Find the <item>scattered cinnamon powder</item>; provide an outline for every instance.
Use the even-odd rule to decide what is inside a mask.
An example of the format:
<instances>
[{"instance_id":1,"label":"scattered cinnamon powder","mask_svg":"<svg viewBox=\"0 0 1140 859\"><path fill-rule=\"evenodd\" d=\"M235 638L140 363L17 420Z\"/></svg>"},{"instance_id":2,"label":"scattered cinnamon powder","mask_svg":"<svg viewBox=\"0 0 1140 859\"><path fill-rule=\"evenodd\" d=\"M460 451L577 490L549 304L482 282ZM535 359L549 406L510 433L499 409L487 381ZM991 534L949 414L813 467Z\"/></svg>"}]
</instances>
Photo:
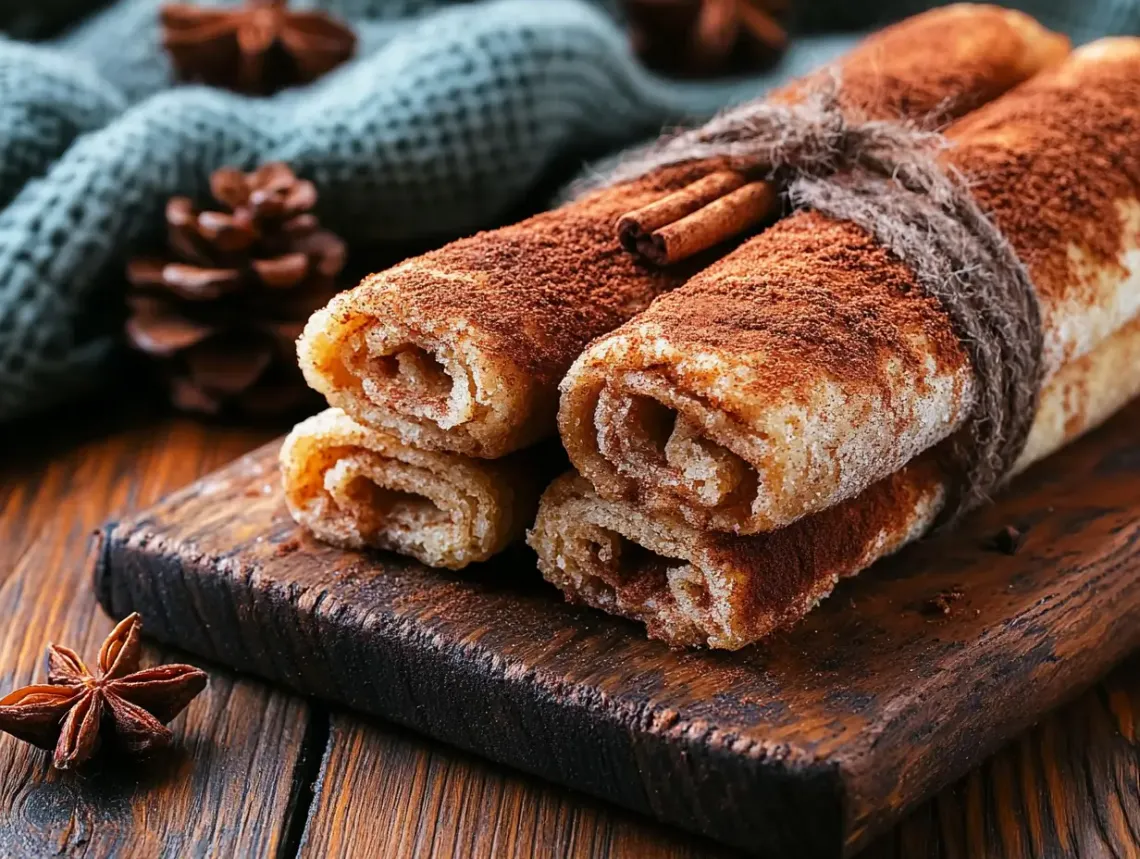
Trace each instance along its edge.
<instances>
[{"instance_id":1,"label":"scattered cinnamon powder","mask_svg":"<svg viewBox=\"0 0 1140 859\"><path fill-rule=\"evenodd\" d=\"M295 538L292 538L277 545L274 551L274 554L281 557L291 554L297 551L301 548L301 541Z\"/></svg>"},{"instance_id":2,"label":"scattered cinnamon powder","mask_svg":"<svg viewBox=\"0 0 1140 859\"><path fill-rule=\"evenodd\" d=\"M939 305L919 291L912 273L859 228L812 213L797 213L756 237L673 293L661 298L639 321L655 323L675 348L696 350L707 347L739 356L766 355L764 388L782 398L798 383L812 383L824 374L849 383L884 385L882 367L889 358L916 369L929 355L907 338L917 332L926 336L939 369L947 373L966 366L967 359ZM1092 304L1096 296L1083 296L1096 276L1115 264L1125 240L1134 245L1140 237L1127 234L1119 204L1140 198L1140 86L1140 45L1124 40L1116 53L1068 63L1059 71L1046 73L953 126L950 133L958 145L947 154L949 163L969 176L974 196L996 221L1029 269L1043 304L1054 305L1069 298ZM1076 270L1069 252L1073 243L1102 268L1091 273Z\"/></svg>"},{"instance_id":3,"label":"scattered cinnamon powder","mask_svg":"<svg viewBox=\"0 0 1140 859\"><path fill-rule=\"evenodd\" d=\"M945 375L968 366L968 359L938 301L922 292L912 271L858 226L810 211L790 216L691 279L684 287L663 297L637 319L664 333L674 348L691 351L710 349L746 360L763 360L763 389L748 391L751 396L786 401L798 385L814 386L822 376L845 382L849 388L872 385L886 401L893 395L882 368L889 362L898 362L914 376L921 376L931 355Z\"/></svg>"},{"instance_id":4,"label":"scattered cinnamon powder","mask_svg":"<svg viewBox=\"0 0 1140 859\"><path fill-rule=\"evenodd\" d=\"M1118 260L1123 248L1140 240L1120 206L1125 203L1137 204L1140 192L1140 102L1140 41L1121 39L1107 42L1091 53L1086 49L1062 68L1037 77L1000 100L986 106L953 125L947 135L958 144L947 153L946 160L970 178L973 196L1001 229L1028 268L1046 314L1063 302L1096 303L1096 277L1120 267ZM1077 248L1092 266L1077 266L1070 248Z\"/></svg>"},{"instance_id":5,"label":"scattered cinnamon powder","mask_svg":"<svg viewBox=\"0 0 1140 859\"><path fill-rule=\"evenodd\" d=\"M387 318L429 310L478 327L486 351L508 359L544 385L555 385L586 344L644 309L658 295L679 285L714 258L717 248L664 269L639 263L618 246L613 229L618 218L727 165L724 160L713 160L663 169L641 180L597 192L560 209L499 230L479 234L432 252L399 270L397 287L361 300L358 312ZM1064 52L1066 42L1022 14L984 5L933 11L901 23L866 41L842 61L843 100L874 116L909 116L939 123L1007 90ZM776 99L793 100L818 77L781 90ZM930 45L939 45L940 62L930 62Z\"/></svg>"},{"instance_id":6,"label":"scattered cinnamon powder","mask_svg":"<svg viewBox=\"0 0 1140 859\"><path fill-rule=\"evenodd\" d=\"M397 286L374 294L363 293L352 310L380 317L417 315L450 316L478 327L485 351L508 359L543 384L554 386L590 339L611 330L646 307L660 293L679 285L710 258L701 254L683 264L663 269L638 262L622 249L615 238L614 224L620 215L663 196L715 168L715 164L667 169L647 179L596 193L564 207L494 231L480 233L424 255L398 271L378 277Z\"/></svg>"},{"instance_id":7,"label":"scattered cinnamon powder","mask_svg":"<svg viewBox=\"0 0 1140 859\"><path fill-rule=\"evenodd\" d=\"M1026 15L994 6L958 5L915 16L873 34L839 64L842 83L841 102L844 107L871 118L894 119L907 116L935 128L999 96L1043 68L1061 61L1068 51L1068 39L1043 28ZM775 101L796 101L806 89L817 84L826 71L786 86L775 94ZM938 45L937 60L932 60L931 45Z\"/></svg>"}]
</instances>

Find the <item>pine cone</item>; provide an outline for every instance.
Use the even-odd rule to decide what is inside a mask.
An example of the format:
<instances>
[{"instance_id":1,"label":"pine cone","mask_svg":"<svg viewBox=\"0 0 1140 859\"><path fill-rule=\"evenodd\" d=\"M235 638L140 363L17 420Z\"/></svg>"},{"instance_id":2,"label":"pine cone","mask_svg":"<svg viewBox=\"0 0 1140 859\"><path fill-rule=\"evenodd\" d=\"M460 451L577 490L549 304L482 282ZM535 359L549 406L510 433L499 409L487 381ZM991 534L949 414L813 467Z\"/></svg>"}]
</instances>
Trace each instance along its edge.
<instances>
[{"instance_id":1,"label":"pine cone","mask_svg":"<svg viewBox=\"0 0 1140 859\"><path fill-rule=\"evenodd\" d=\"M125 327L130 345L155 359L168 385L173 403L182 410L211 413L230 410L253 414L271 414L294 410L313 398L296 364L295 341L308 317L337 293L336 279L345 262L345 244L324 228L310 211L318 197L313 183L297 179L288 166L273 162L247 175L231 167L218 170L210 179L212 195L230 211L199 211L187 197L173 197L166 206L168 254L161 258L136 258L128 264L130 314Z\"/></svg>"}]
</instances>

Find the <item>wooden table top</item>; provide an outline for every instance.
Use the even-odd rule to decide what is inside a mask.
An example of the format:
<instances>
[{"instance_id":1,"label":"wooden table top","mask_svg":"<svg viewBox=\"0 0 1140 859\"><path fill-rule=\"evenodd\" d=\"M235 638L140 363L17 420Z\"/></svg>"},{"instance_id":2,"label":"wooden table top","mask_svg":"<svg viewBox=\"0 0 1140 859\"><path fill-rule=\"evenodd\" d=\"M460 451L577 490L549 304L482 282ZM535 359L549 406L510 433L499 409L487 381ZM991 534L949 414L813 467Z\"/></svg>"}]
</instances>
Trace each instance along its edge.
<instances>
[{"instance_id":1,"label":"wooden table top","mask_svg":"<svg viewBox=\"0 0 1140 859\"><path fill-rule=\"evenodd\" d=\"M54 773L45 753L0 735L0 857L70 856L99 857L265 856L282 857L715 857L732 855L703 840L480 760L393 727L297 697L207 664L212 683L173 724L175 749L140 765L101 759L79 773ZM92 655L112 624L97 606L87 577L91 534L98 525L142 507L271 438L283 428L248 429L128 410L100 416L89 407L0 430L0 636L0 692L44 679L44 645L55 640ZM1140 855L1140 656L925 804L862 855L871 857L1123 857ZM143 662L170 656L149 646Z\"/></svg>"}]
</instances>

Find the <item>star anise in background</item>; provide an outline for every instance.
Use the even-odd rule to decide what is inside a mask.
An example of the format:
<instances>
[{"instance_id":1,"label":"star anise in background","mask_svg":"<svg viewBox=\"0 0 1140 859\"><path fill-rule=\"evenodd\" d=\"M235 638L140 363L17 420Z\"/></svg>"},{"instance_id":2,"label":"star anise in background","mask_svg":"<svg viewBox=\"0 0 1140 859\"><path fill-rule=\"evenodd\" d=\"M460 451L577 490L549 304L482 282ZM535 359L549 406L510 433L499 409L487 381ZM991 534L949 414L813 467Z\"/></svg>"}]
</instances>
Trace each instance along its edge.
<instances>
[{"instance_id":1,"label":"star anise in background","mask_svg":"<svg viewBox=\"0 0 1140 859\"><path fill-rule=\"evenodd\" d=\"M285 88L313 81L353 56L356 45L355 34L345 25L321 11L292 11L286 8L286 0L248 0L247 4L237 8L208 8L180 3L164 5L161 10L164 46L169 54L179 78L254 95L268 95Z\"/></svg>"},{"instance_id":2,"label":"star anise in background","mask_svg":"<svg viewBox=\"0 0 1140 859\"><path fill-rule=\"evenodd\" d=\"M206 686L208 676L197 668L181 664L159 665L139 671L141 619L136 612L118 624L104 642L98 656L98 676L93 675L73 649L53 644L48 646L48 683L21 688L0 699L0 729L22 740L53 752L53 765L59 769L70 769L90 759L100 746L101 733L110 732L122 750L138 756L168 745L174 736L164 725L178 715Z\"/></svg>"},{"instance_id":3,"label":"star anise in background","mask_svg":"<svg viewBox=\"0 0 1140 859\"><path fill-rule=\"evenodd\" d=\"M625 0L632 44L636 53L650 67L665 73L688 77L707 77L757 71L772 65L784 51L789 38L780 21L788 9L788 0Z\"/></svg>"},{"instance_id":4,"label":"star anise in background","mask_svg":"<svg viewBox=\"0 0 1140 859\"><path fill-rule=\"evenodd\" d=\"M344 241L322 227L311 210L318 199L312 182L297 178L287 165L272 162L247 175L233 168L218 169L209 180L213 196L229 211L200 211L187 197L173 197L166 206L167 253L133 259L128 265L130 315L125 326L128 342L154 360L176 408L214 414L226 410L256 415L272 415L296 411L314 400L296 364L295 342L309 316L335 296L346 255Z\"/></svg>"}]
</instances>

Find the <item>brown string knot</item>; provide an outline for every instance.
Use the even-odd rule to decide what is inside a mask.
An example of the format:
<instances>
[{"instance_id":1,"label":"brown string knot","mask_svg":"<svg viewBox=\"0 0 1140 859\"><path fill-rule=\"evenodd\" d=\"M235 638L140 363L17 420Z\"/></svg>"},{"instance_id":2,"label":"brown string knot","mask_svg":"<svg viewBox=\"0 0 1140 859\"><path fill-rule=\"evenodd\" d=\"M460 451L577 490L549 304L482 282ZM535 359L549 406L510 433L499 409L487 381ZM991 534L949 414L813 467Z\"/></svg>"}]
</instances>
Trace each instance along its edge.
<instances>
[{"instance_id":1,"label":"brown string knot","mask_svg":"<svg viewBox=\"0 0 1140 859\"><path fill-rule=\"evenodd\" d=\"M1042 380L1042 333L1039 304L1029 274L1006 239L973 200L964 177L943 167L936 156L952 144L943 136L903 122L848 120L839 106L835 84L822 88L800 104L785 106L751 102L728 111L702 127L676 134L633 154L605 177L605 184L625 182L671 164L714 159L728 167L619 220L619 235L627 249L667 262L709 247L750 227L774 211L780 187L793 207L814 209L833 218L857 223L911 267L921 288L941 301L971 362L976 383L975 404L970 418L948 446L957 481L943 520L950 520L986 499L1011 470L1026 442L1036 409ZM767 210L757 218L758 208L726 203L756 183L769 188ZM711 199L713 178L729 191ZM663 215L679 214L670 221L662 222Z\"/></svg>"}]
</instances>

